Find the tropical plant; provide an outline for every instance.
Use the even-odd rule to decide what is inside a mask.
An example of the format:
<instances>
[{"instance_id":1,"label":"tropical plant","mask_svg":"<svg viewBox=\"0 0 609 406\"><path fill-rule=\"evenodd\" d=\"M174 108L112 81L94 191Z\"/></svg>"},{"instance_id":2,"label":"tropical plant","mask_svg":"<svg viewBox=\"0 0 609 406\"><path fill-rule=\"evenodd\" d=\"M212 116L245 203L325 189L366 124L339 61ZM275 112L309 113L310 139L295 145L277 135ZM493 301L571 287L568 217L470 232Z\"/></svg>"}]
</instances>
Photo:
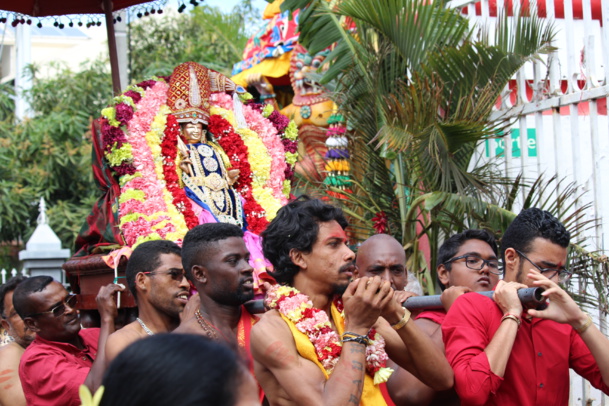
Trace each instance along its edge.
<instances>
[{"instance_id":1,"label":"tropical plant","mask_svg":"<svg viewBox=\"0 0 609 406\"><path fill-rule=\"evenodd\" d=\"M248 38L244 23L255 10L251 6L251 2L246 0L242 6L231 13L223 13L220 9L204 5L194 8L191 12L183 14L164 15L163 18L149 18L135 21L130 27L130 63L131 77L137 81L157 75L170 75L174 67L184 62L193 61L230 76L233 64L241 60L241 54Z\"/></svg>"},{"instance_id":2,"label":"tropical plant","mask_svg":"<svg viewBox=\"0 0 609 406\"><path fill-rule=\"evenodd\" d=\"M351 172L353 193L345 194L342 203L363 238L372 233L376 224L401 240L409 253L410 269L417 270L427 292L434 293L434 273L418 248L428 239L431 253L435 253L443 238L465 228L480 227L500 234L513 218L514 198L526 188L528 194L519 207L545 206L562 220L568 222L570 216L581 220L582 212L570 206L573 196L572 189L563 190L555 204L548 206L549 189L560 186L556 179L544 180L507 179L493 164L477 165L471 163L479 143L500 136L510 122L489 122L489 115L507 83L525 63L550 50L554 28L529 10L517 17L499 16L495 27L472 27L459 10L447 8L445 3L419 0L346 0L330 2L323 0L285 0L284 8L302 9L299 17L300 41L312 54L331 46L332 51L326 60L330 65L321 78L322 83L331 84L334 89L332 96L347 119L351 137ZM586 227L585 221L572 222L576 231ZM326 185L310 185L323 190Z\"/></svg>"},{"instance_id":3,"label":"tropical plant","mask_svg":"<svg viewBox=\"0 0 609 406\"><path fill-rule=\"evenodd\" d=\"M6 110L0 105L0 188L0 242L27 241L37 224L39 197L44 197L47 203L49 223L62 241L64 247L71 247L75 237L91 207L91 202L97 192L92 180L90 153L91 149L89 130L90 120L96 116L112 95L110 83L110 76L105 63L98 61L83 65L81 71L76 73L59 64L49 66L51 76L42 76L39 67L29 66L28 71L34 85L26 94L33 112L33 116L15 124L13 113L10 105ZM0 102L10 95L11 88L0 88Z\"/></svg>"}]
</instances>

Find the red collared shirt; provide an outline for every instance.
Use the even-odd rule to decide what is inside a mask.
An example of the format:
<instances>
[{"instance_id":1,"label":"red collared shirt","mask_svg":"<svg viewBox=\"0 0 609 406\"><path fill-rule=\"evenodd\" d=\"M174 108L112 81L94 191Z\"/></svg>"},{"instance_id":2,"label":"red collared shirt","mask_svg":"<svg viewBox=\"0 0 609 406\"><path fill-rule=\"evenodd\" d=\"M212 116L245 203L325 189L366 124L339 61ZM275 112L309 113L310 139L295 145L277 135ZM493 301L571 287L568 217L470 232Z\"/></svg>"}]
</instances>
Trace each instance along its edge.
<instances>
[{"instance_id":1,"label":"red collared shirt","mask_svg":"<svg viewBox=\"0 0 609 406\"><path fill-rule=\"evenodd\" d=\"M587 347L577 333L568 325L542 319L523 320L516 337L503 378L496 375L490 370L489 362L484 350L501 324L502 312L492 300L484 296L472 293L463 295L455 301L442 325L443 338L446 348L446 355L455 373L455 388L463 405L501 405L544 406L567 405L569 397L569 368L573 369L580 375L587 379L595 387L609 395L609 388L603 383L599 368Z\"/></svg>"},{"instance_id":2,"label":"red collared shirt","mask_svg":"<svg viewBox=\"0 0 609 406\"><path fill-rule=\"evenodd\" d=\"M79 335L84 346L83 351L68 343L48 341L38 336L27 348L22 356L19 368L19 373L25 396L28 405L43 406L77 406L81 405L78 391L80 386L85 380L97 355L99 332L98 328L81 329Z\"/></svg>"}]
</instances>

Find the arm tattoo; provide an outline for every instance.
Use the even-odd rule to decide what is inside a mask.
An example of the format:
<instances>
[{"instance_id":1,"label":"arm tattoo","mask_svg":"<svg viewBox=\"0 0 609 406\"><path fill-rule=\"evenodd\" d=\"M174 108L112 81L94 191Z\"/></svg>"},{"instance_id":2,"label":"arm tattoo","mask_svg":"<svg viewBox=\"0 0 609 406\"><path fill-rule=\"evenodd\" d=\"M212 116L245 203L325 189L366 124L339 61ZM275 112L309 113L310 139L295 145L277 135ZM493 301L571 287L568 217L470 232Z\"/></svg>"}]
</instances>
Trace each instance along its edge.
<instances>
[{"instance_id":1,"label":"arm tattoo","mask_svg":"<svg viewBox=\"0 0 609 406\"><path fill-rule=\"evenodd\" d=\"M360 362L356 361L352 361L352 368L355 370L359 371L363 371L363 364Z\"/></svg>"},{"instance_id":2,"label":"arm tattoo","mask_svg":"<svg viewBox=\"0 0 609 406\"><path fill-rule=\"evenodd\" d=\"M350 396L349 403L356 404L354 405L359 405L359 398L352 394Z\"/></svg>"},{"instance_id":3,"label":"arm tattoo","mask_svg":"<svg viewBox=\"0 0 609 406\"><path fill-rule=\"evenodd\" d=\"M365 353L365 347L363 347L360 345L351 345L353 346L349 346L350 350L350 353Z\"/></svg>"}]
</instances>

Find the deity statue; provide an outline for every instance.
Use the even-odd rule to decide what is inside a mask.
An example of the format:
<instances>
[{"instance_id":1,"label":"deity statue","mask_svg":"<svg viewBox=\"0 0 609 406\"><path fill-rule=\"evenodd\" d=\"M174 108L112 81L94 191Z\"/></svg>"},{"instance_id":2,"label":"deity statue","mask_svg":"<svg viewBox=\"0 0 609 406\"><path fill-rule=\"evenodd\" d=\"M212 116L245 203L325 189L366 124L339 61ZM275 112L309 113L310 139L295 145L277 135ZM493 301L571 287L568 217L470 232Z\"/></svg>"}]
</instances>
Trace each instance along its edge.
<instances>
[{"instance_id":1,"label":"deity statue","mask_svg":"<svg viewBox=\"0 0 609 406\"><path fill-rule=\"evenodd\" d=\"M232 187L239 175L239 169L232 169L229 158L219 145L213 141L212 136L207 130L210 106L209 101L210 91L225 90L216 88L233 82L223 80L224 76L193 62L187 62L175 68L170 80L167 103L180 125L182 135L187 144L178 138L179 149L182 159L180 166L182 170L181 181L188 197L196 204L193 208L201 223L213 221L230 223L243 227L243 211L241 197Z\"/></svg>"}]
</instances>

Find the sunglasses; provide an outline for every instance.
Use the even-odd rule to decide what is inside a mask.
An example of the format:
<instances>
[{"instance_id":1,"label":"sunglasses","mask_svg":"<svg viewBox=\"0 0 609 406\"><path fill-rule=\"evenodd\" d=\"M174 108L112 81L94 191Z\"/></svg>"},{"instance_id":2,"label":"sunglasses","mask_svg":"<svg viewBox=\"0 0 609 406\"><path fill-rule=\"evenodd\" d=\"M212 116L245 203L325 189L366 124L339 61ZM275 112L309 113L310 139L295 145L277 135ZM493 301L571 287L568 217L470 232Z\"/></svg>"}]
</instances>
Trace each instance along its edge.
<instances>
[{"instance_id":1,"label":"sunglasses","mask_svg":"<svg viewBox=\"0 0 609 406\"><path fill-rule=\"evenodd\" d=\"M68 307L74 310L77 303L77 295L73 294L68 294L63 302L55 306L47 311L37 313L29 315L28 317L32 317L41 315L46 314L51 314L55 317L59 317L63 315L66 311Z\"/></svg>"},{"instance_id":2,"label":"sunglasses","mask_svg":"<svg viewBox=\"0 0 609 406\"><path fill-rule=\"evenodd\" d=\"M171 269L171 270L163 272L152 271L142 272L143 274L155 276L153 275L169 275L172 279L176 281L181 282L184 277L186 276L184 271L183 270Z\"/></svg>"}]
</instances>

